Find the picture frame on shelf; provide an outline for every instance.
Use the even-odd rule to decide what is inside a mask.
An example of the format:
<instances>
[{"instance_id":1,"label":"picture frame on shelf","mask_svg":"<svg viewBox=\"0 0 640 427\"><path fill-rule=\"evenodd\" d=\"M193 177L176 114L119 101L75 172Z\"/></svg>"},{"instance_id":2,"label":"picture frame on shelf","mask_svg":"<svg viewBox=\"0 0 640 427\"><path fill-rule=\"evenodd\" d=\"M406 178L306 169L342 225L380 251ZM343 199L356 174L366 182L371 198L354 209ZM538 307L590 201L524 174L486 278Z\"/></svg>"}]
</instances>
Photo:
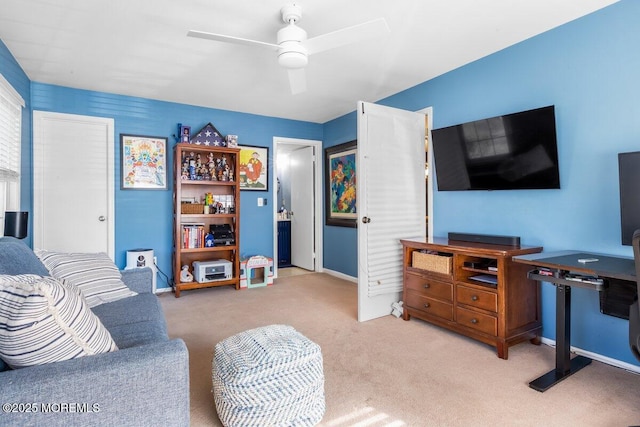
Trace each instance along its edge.
<instances>
[{"instance_id":1,"label":"picture frame on shelf","mask_svg":"<svg viewBox=\"0 0 640 427\"><path fill-rule=\"evenodd\" d=\"M120 134L121 147L121 189L126 190L167 190L167 144L168 138L164 137L126 134Z\"/></svg>"},{"instance_id":2,"label":"picture frame on shelf","mask_svg":"<svg viewBox=\"0 0 640 427\"><path fill-rule=\"evenodd\" d=\"M240 190L263 191L268 191L269 164L269 151L268 147L252 146L247 146L239 145L240 150L239 155L239 160L240 168L238 176Z\"/></svg>"},{"instance_id":3,"label":"picture frame on shelf","mask_svg":"<svg viewBox=\"0 0 640 427\"><path fill-rule=\"evenodd\" d=\"M238 146L238 136L236 135L227 135L226 137L227 147L232 148L237 148Z\"/></svg>"},{"instance_id":4,"label":"picture frame on shelf","mask_svg":"<svg viewBox=\"0 0 640 427\"><path fill-rule=\"evenodd\" d=\"M349 142L330 147L325 149L325 223L330 226L357 227L356 181L357 139Z\"/></svg>"},{"instance_id":5,"label":"picture frame on shelf","mask_svg":"<svg viewBox=\"0 0 640 427\"><path fill-rule=\"evenodd\" d=\"M186 126L182 125L180 127L180 142L183 143L190 143L191 134L191 130L190 126Z\"/></svg>"}]
</instances>

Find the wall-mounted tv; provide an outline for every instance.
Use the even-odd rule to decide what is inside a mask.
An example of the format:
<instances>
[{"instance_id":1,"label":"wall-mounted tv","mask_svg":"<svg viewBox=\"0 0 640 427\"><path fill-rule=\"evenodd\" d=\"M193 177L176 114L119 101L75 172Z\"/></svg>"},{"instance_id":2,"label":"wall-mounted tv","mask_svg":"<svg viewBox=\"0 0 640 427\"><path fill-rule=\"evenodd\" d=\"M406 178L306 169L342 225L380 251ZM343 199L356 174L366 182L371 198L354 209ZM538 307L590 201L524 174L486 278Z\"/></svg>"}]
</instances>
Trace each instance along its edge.
<instances>
[{"instance_id":1,"label":"wall-mounted tv","mask_svg":"<svg viewBox=\"0 0 640 427\"><path fill-rule=\"evenodd\" d=\"M636 229L640 229L640 152L618 153L619 173L620 208L621 218L621 240L623 245L631 245L633 233Z\"/></svg>"},{"instance_id":2,"label":"wall-mounted tv","mask_svg":"<svg viewBox=\"0 0 640 427\"><path fill-rule=\"evenodd\" d=\"M479 120L448 127L432 130L432 140L438 191L483 190L546 189L560 189L555 116L554 105L540 108Z\"/></svg>"}]
</instances>

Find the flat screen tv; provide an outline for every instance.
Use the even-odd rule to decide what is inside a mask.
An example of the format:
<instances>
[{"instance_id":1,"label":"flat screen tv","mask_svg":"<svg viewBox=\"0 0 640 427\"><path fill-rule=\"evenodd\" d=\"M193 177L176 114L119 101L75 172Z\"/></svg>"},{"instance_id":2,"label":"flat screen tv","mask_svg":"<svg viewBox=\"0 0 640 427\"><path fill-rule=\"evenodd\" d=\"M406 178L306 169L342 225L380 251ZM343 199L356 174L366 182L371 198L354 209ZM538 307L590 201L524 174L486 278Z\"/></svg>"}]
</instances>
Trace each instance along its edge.
<instances>
[{"instance_id":1,"label":"flat screen tv","mask_svg":"<svg viewBox=\"0 0 640 427\"><path fill-rule=\"evenodd\" d=\"M556 132L555 113L554 105L541 108L474 121L453 126L432 130L432 142L438 191L541 189L560 189Z\"/></svg>"},{"instance_id":2,"label":"flat screen tv","mask_svg":"<svg viewBox=\"0 0 640 427\"><path fill-rule=\"evenodd\" d=\"M621 218L621 240L623 245L631 245L633 233L636 229L640 229L640 152L618 153L619 173L620 208Z\"/></svg>"}]
</instances>

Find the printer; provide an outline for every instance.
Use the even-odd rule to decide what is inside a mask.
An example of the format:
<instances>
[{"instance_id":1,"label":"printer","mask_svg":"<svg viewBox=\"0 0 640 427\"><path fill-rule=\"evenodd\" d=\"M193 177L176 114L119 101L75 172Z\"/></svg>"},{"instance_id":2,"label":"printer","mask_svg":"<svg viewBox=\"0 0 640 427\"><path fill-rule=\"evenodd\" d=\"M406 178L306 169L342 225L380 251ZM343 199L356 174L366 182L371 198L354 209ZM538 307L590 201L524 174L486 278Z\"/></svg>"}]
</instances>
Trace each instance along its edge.
<instances>
[{"instance_id":1,"label":"printer","mask_svg":"<svg viewBox=\"0 0 640 427\"><path fill-rule=\"evenodd\" d=\"M194 279L199 283L206 283L223 280L231 279L233 274L232 269L232 263L225 259L216 259L218 260L204 261L193 261L193 271Z\"/></svg>"}]
</instances>

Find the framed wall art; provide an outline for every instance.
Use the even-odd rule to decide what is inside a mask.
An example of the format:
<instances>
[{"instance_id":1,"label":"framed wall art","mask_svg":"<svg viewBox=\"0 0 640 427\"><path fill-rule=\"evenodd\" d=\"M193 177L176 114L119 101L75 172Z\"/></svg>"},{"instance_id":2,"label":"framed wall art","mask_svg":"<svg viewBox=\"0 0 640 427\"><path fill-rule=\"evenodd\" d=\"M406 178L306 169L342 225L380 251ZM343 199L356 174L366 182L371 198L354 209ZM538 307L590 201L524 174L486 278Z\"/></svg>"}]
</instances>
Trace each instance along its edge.
<instances>
[{"instance_id":1,"label":"framed wall art","mask_svg":"<svg viewBox=\"0 0 640 427\"><path fill-rule=\"evenodd\" d=\"M146 190L155 189L162 190L167 189L167 137L160 137L136 135L120 134L121 144L121 175L122 173L121 186L122 189L131 189Z\"/></svg>"},{"instance_id":2,"label":"framed wall art","mask_svg":"<svg viewBox=\"0 0 640 427\"><path fill-rule=\"evenodd\" d=\"M349 227L356 227L357 212L356 209L356 170L357 142L356 140L325 149L325 195L326 225Z\"/></svg>"},{"instance_id":3,"label":"framed wall art","mask_svg":"<svg viewBox=\"0 0 640 427\"><path fill-rule=\"evenodd\" d=\"M268 191L268 162L269 158L268 151L268 147L248 146L239 145L240 151L239 156L240 162L239 176L240 190Z\"/></svg>"}]
</instances>

